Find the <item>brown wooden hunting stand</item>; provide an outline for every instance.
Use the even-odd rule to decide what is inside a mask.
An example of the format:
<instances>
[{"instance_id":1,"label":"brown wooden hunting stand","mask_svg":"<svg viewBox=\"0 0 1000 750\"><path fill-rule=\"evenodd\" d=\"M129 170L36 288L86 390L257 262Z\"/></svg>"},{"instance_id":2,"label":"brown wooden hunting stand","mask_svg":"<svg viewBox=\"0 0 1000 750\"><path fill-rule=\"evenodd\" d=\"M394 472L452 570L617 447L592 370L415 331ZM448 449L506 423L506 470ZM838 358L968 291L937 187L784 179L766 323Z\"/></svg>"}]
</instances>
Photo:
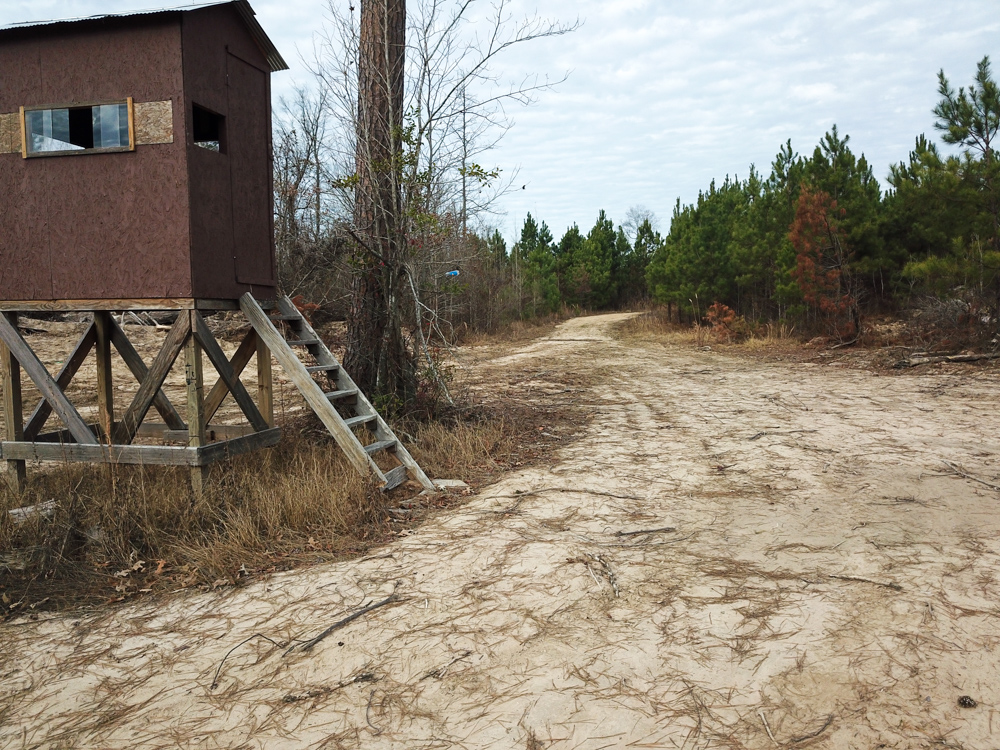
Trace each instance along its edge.
<instances>
[{"instance_id":1,"label":"brown wooden hunting stand","mask_svg":"<svg viewBox=\"0 0 1000 750\"><path fill-rule=\"evenodd\" d=\"M207 466L218 459L276 444L281 434L274 425L271 370L272 353L359 471L373 473L387 489L411 477L427 488L434 487L292 303L277 293L271 180L270 73L288 68L244 0L233 0L168 10L0 28L0 186L5 197L0 212L0 359L7 438L0 445L10 480L20 488L28 460L111 462L190 466L195 490L200 491ZM90 322L62 369L53 377L18 330L19 313L88 312ZM113 311L172 311L177 315L156 358L147 366L112 315ZM97 365L98 422L87 424L65 390L93 350ZM226 357L202 313L240 309L252 325L231 360ZM113 347L140 385L121 417L116 419L111 372ZM183 415L163 393L164 380L183 352L187 400ZM232 394L248 425L214 427L211 422L226 396ZM22 369L43 396L25 423L21 387ZM257 401L240 381L241 371L257 357ZM219 373L218 382L205 394L203 354ZM63 423L63 429L41 432L53 411ZM373 458L384 454L396 466L382 469ZM186 445L153 445L134 442L149 438ZM159 413L163 423L145 423L150 408ZM304 349L315 364L303 363L292 347ZM353 431L364 426L371 439Z\"/></svg>"}]
</instances>

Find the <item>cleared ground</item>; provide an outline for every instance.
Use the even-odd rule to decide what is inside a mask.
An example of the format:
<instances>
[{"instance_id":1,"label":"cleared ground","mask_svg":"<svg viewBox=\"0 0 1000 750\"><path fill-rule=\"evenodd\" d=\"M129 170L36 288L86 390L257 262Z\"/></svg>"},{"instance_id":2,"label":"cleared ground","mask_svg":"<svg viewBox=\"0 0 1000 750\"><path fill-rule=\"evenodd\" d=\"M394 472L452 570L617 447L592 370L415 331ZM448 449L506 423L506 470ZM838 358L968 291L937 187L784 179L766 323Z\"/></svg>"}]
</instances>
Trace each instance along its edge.
<instances>
[{"instance_id":1,"label":"cleared ground","mask_svg":"<svg viewBox=\"0 0 1000 750\"><path fill-rule=\"evenodd\" d=\"M645 339L618 339L613 329L626 315L571 319L548 338L507 354L480 348L466 353L484 390L519 380L540 400L571 395L596 413L585 434L559 450L551 464L516 473L366 558L279 575L243 588L159 598L85 616L63 616L0 625L0 747L608 748L613 747L994 747L1000 731L999 493L998 379L990 370L956 367L887 377L827 365L768 363ZM361 607L396 596L305 650L300 645ZM961 695L973 698L977 707L959 706Z\"/></svg>"}]
</instances>

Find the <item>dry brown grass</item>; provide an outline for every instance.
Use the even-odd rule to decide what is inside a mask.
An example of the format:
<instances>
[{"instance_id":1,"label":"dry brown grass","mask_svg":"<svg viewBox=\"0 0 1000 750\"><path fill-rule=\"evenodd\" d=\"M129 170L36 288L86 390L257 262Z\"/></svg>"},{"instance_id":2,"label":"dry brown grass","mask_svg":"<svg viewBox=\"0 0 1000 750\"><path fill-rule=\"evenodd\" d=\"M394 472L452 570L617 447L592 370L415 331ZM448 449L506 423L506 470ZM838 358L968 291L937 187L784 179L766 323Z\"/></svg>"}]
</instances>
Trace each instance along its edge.
<instances>
[{"instance_id":1,"label":"dry brown grass","mask_svg":"<svg viewBox=\"0 0 1000 750\"><path fill-rule=\"evenodd\" d=\"M137 595L191 586L231 585L268 572L361 554L424 519L429 511L463 501L461 497L443 495L415 498L421 488L409 482L386 496L352 469L329 437L302 420L287 426L280 446L212 466L206 493L198 499L191 494L188 470L159 467L67 465L29 468L28 489L19 496L0 486L0 619L38 608L60 608L76 604L120 601ZM534 412L525 405L507 404L490 408L466 409L440 421L412 422L398 431L430 477L463 479L477 487L513 466L534 461L545 449L534 428ZM52 517L39 514L18 525L6 511L56 500ZM404 516L392 510L401 503L410 509Z\"/></svg>"},{"instance_id":2,"label":"dry brown grass","mask_svg":"<svg viewBox=\"0 0 1000 750\"><path fill-rule=\"evenodd\" d=\"M530 342L552 332L559 323L577 315L571 311L566 310L559 313L553 313L546 316L513 321L508 325L494 332L483 332L466 329L458 332L457 343L470 346L479 346Z\"/></svg>"},{"instance_id":3,"label":"dry brown grass","mask_svg":"<svg viewBox=\"0 0 1000 750\"><path fill-rule=\"evenodd\" d=\"M157 467L68 465L31 472L27 490L19 497L5 487L0 494L0 511L56 500L51 518L38 514L17 526L6 512L0 513L0 586L10 610L49 598L53 606L79 599L121 599L140 591L198 584L234 583L258 571L283 567L305 554L346 554L384 538L388 529L381 494L351 470L339 452L326 445L292 437L277 447L213 467L206 493L197 498L192 495L187 470Z\"/></svg>"},{"instance_id":4,"label":"dry brown grass","mask_svg":"<svg viewBox=\"0 0 1000 750\"><path fill-rule=\"evenodd\" d=\"M652 338L675 345L725 347L726 351L739 352L750 352L769 351L791 347L797 348L801 346L801 341L793 326L781 323L769 323L756 326L741 340L719 336L714 333L712 327L696 323L692 325L682 324L671 321L664 310L655 310L632 318L619 326L618 331L619 335L626 338Z\"/></svg>"}]
</instances>

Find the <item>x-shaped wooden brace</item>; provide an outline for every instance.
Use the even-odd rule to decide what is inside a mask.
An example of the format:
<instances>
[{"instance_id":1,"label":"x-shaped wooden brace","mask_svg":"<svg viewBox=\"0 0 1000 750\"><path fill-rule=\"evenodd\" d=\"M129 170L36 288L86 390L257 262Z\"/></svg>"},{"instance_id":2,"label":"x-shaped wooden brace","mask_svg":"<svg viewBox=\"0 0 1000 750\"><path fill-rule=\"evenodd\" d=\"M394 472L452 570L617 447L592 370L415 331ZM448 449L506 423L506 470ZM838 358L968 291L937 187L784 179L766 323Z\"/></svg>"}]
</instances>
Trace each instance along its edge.
<instances>
[{"instance_id":1,"label":"x-shaped wooden brace","mask_svg":"<svg viewBox=\"0 0 1000 750\"><path fill-rule=\"evenodd\" d=\"M32 349L24 340L17 329L4 315L0 315L0 337L20 366L26 372L40 392L51 410L55 411L63 421L75 441L82 444L98 444L97 438L84 421L79 413L65 395L59 382L54 380ZM86 348L86 351L74 367L70 368L74 374L93 343L93 339ZM71 379L72 373L66 377L66 384ZM71 363L67 362L66 370Z\"/></svg>"},{"instance_id":2,"label":"x-shaped wooden brace","mask_svg":"<svg viewBox=\"0 0 1000 750\"><path fill-rule=\"evenodd\" d=\"M83 333L61 369L55 380L58 391L63 394L96 344L97 340L97 325L92 322ZM108 316L110 327L110 339L137 381L142 382L148 374L148 369L120 327ZM53 410L53 403L44 396L35 407L24 429L24 440L33 441L38 437ZM161 389L154 396L153 405L171 429L179 430L186 429L183 420Z\"/></svg>"},{"instance_id":3,"label":"x-shaped wooden brace","mask_svg":"<svg viewBox=\"0 0 1000 750\"><path fill-rule=\"evenodd\" d=\"M188 311L181 313L169 332L159 353L140 384L139 389L116 429L114 439L115 444L127 444L131 443L172 366L190 337L194 336L219 374L219 381L210 393L205 405L205 424L218 409L227 394L231 393L255 431L260 432L270 427L238 377L249 358L245 353L246 339L230 363L199 312ZM253 344L254 352L257 346L255 340Z\"/></svg>"},{"instance_id":4,"label":"x-shaped wooden brace","mask_svg":"<svg viewBox=\"0 0 1000 750\"><path fill-rule=\"evenodd\" d=\"M230 362L198 311L183 311L170 329L160 351L151 366L147 367L120 327L109 316L111 341L140 385L130 405L115 428L112 440L115 444L131 444L150 407L155 407L171 430L186 430L186 424L161 389L165 379L190 336L194 335L220 376L205 402L205 424L215 415L227 395L231 393L255 431L259 432L270 427L238 377L257 350L256 334L250 330ZM97 439L64 392L97 342L97 326L92 322L83 333L55 379L50 374L17 330L4 316L0 315L0 338L40 391L43 397L35 407L24 430L24 440L35 441L53 410L57 413L76 442L82 444L97 444Z\"/></svg>"}]
</instances>

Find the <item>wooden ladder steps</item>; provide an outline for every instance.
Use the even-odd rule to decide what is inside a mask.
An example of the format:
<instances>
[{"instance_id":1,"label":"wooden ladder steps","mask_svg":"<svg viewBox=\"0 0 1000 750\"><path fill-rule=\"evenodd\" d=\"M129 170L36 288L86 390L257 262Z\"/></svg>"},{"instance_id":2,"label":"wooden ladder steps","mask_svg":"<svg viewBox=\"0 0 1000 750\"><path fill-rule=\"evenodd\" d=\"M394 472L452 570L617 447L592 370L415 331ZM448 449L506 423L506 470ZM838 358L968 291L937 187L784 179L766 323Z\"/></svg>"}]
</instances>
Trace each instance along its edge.
<instances>
[{"instance_id":1,"label":"wooden ladder steps","mask_svg":"<svg viewBox=\"0 0 1000 750\"><path fill-rule=\"evenodd\" d=\"M377 420L377 415L373 414L368 414L352 417L344 420L344 423L349 427L353 427L357 425L370 423Z\"/></svg>"},{"instance_id":2,"label":"wooden ladder steps","mask_svg":"<svg viewBox=\"0 0 1000 750\"><path fill-rule=\"evenodd\" d=\"M276 314L268 316L248 292L241 297L240 306L256 332L335 440L353 466L360 472L370 474L383 482L382 489L386 492L409 479L413 479L426 489L434 489L434 485L326 346L308 321L287 297L279 297ZM378 467L371 455L384 450L399 465L386 469ZM365 424L374 437L374 442L365 446L351 428ZM314 377L314 373L326 373L331 391L327 392ZM291 347L307 347L308 354L317 364L307 365L303 360L303 353ZM286 334L299 338L288 340L275 325L276 321L287 321ZM333 403L337 401L340 409L355 416L343 416Z\"/></svg>"},{"instance_id":3,"label":"wooden ladder steps","mask_svg":"<svg viewBox=\"0 0 1000 750\"><path fill-rule=\"evenodd\" d=\"M352 397L356 397L359 392L357 388L349 388L326 393L324 394L328 400L333 401L344 398Z\"/></svg>"},{"instance_id":4,"label":"wooden ladder steps","mask_svg":"<svg viewBox=\"0 0 1000 750\"><path fill-rule=\"evenodd\" d=\"M407 467L404 465L400 465L384 473L386 483L382 491L388 491L402 484L408 477Z\"/></svg>"},{"instance_id":5,"label":"wooden ladder steps","mask_svg":"<svg viewBox=\"0 0 1000 750\"><path fill-rule=\"evenodd\" d=\"M394 450L399 443L395 440L383 440L385 441L380 441L364 446L365 452L371 455L382 450Z\"/></svg>"}]
</instances>

